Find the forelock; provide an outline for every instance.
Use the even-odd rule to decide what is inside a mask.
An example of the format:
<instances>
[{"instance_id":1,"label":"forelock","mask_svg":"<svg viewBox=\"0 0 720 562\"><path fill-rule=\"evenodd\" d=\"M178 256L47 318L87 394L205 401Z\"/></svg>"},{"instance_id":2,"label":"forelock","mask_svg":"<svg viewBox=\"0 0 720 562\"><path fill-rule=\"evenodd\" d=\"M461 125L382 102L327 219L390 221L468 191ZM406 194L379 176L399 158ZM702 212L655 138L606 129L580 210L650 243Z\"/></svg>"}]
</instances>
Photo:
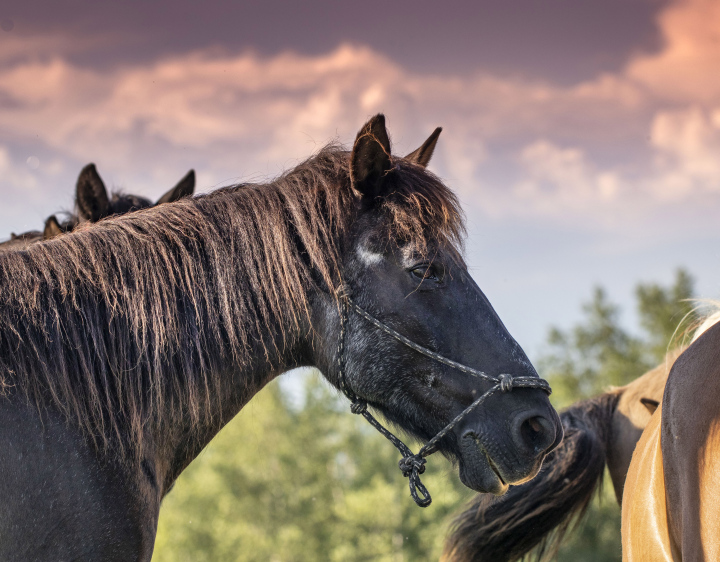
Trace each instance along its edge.
<instances>
[{"instance_id":1,"label":"forelock","mask_svg":"<svg viewBox=\"0 0 720 562\"><path fill-rule=\"evenodd\" d=\"M381 212L388 217L388 234L401 244L411 244L421 253L430 251L434 246L449 250L461 257L466 233L464 215L457 197L438 177L421 167L396 158L393 162L394 166L387 180L392 182L393 189L390 194L384 197L380 205Z\"/></svg>"}]
</instances>

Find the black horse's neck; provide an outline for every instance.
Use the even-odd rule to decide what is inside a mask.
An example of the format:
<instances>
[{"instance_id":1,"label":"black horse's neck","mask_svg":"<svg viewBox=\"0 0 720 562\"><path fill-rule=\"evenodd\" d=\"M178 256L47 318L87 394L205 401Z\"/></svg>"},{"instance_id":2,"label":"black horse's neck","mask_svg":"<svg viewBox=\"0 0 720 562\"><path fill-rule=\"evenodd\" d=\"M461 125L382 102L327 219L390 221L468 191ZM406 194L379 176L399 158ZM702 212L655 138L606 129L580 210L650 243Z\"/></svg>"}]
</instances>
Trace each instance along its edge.
<instances>
[{"instance_id":1,"label":"black horse's neck","mask_svg":"<svg viewBox=\"0 0 720 562\"><path fill-rule=\"evenodd\" d=\"M222 395L211 401L207 401L198 406L212 412L212 416L207 416L199 423L194 423L188 418L179 423L168 424L162 422L154 426L150 434L146 435L143 456L153 460L162 495L166 494L180 474L197 456L222 428L267 384L282 373L307 363L302 358L308 345L301 338L297 338L295 346L282 354L277 354L268 361L262 360L253 365L245 365L241 370L234 367L215 375L224 381ZM168 413L163 419L176 418L172 414Z\"/></svg>"},{"instance_id":2,"label":"black horse's neck","mask_svg":"<svg viewBox=\"0 0 720 562\"><path fill-rule=\"evenodd\" d=\"M337 272L336 235L321 211L342 208L336 201L318 203L318 192L296 180L293 185L270 185L236 189L120 217L0 259L0 384L55 408L80 427L101 450L117 452L125 461L139 461L148 454L162 456L166 481L171 481L214 435L261 388L277 374L307 360L311 316L309 295L318 277L328 279Z\"/></svg>"},{"instance_id":3,"label":"black horse's neck","mask_svg":"<svg viewBox=\"0 0 720 562\"><path fill-rule=\"evenodd\" d=\"M159 418L147 440L150 454L155 460L158 479L162 486L162 494L166 493L180 474L211 440L265 385L284 372L300 366L315 365L325 370L330 368L327 354L318 350L321 345L315 325L328 321L328 310L338 305L337 301L329 294L322 274L307 254L321 250L331 256L338 242L332 239L331 248L322 248L317 240L298 232L298 225L285 217L281 228L269 229L265 226L278 218L260 214L246 208L249 202L269 207L270 213L287 210L263 203L263 195L273 197L276 186L272 185L240 189L227 195L240 209L232 219L244 227L235 231L231 243L235 247L247 244L245 253L281 248L286 254L269 257L268 262L287 260L292 263L274 271L272 263L264 262L256 256L239 264L233 261L217 263L214 276L233 279L234 297L247 305L245 314L237 318L239 326L228 326L222 333L226 351L233 350L222 364L217 363L211 377L218 382L214 395L207 394L195 407L210 413L199 421L188 415L179 421L172 411L167 411ZM195 201L205 217L217 216L219 202L225 208L224 196ZM295 286L279 286L267 278L289 274L297 276ZM244 346L239 354L237 348L238 331L242 331ZM275 302L263 302L261 295L266 299L268 291ZM197 256L201 262L207 256ZM335 315L329 314L332 323ZM330 270L326 262L323 267Z\"/></svg>"}]
</instances>

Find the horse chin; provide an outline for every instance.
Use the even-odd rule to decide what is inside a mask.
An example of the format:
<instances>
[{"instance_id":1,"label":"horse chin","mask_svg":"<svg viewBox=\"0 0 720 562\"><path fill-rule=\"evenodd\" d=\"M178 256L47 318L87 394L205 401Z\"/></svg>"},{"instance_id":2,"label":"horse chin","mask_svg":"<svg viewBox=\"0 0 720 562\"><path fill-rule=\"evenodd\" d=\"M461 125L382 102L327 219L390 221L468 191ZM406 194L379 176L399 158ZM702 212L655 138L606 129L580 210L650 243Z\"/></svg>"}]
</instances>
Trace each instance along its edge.
<instances>
[{"instance_id":1,"label":"horse chin","mask_svg":"<svg viewBox=\"0 0 720 562\"><path fill-rule=\"evenodd\" d=\"M474 446L465 446L461 447L462 453L459 460L459 476L462 483L469 488L480 493L491 493L495 495L503 495L508 489L508 485L501 476L497 468L481 445L478 444Z\"/></svg>"}]
</instances>

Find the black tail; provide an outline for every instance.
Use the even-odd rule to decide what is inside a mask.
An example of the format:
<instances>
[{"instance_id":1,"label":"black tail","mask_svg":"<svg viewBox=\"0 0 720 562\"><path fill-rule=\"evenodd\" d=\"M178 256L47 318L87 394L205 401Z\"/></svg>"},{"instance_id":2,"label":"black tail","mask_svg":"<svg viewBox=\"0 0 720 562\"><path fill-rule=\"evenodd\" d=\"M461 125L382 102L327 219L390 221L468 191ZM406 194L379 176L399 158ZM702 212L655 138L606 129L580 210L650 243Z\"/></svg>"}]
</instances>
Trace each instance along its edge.
<instances>
[{"instance_id":1,"label":"black tail","mask_svg":"<svg viewBox=\"0 0 720 562\"><path fill-rule=\"evenodd\" d=\"M566 533L584 514L594 494L601 484L606 460L606 445L619 394L609 393L577 403L560 414L565 431L564 441L545 459L542 470L534 479L519 486L512 486L504 496L478 495L455 520L445 546L443 562L509 562L518 560L536 547L535 555L538 560L551 556L556 552Z\"/></svg>"}]
</instances>

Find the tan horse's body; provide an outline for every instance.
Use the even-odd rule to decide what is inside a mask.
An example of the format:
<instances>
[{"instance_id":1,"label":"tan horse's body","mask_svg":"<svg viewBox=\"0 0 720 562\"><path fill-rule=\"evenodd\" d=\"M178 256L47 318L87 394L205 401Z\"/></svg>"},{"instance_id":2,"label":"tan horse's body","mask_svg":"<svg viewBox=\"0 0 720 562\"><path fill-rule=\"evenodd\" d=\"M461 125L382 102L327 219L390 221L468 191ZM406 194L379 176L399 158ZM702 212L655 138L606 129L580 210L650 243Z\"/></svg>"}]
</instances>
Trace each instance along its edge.
<instances>
[{"instance_id":1,"label":"tan horse's body","mask_svg":"<svg viewBox=\"0 0 720 562\"><path fill-rule=\"evenodd\" d=\"M649 402L661 402L668 374L676 358L684 351L684 347L669 353L661 364L636 379L627 385L611 391L619 394L618 404L612 419L611 433L612 437L608 444L606 462L611 478L618 503L622 503L623 491L633 452L644 430L650 421L652 414Z\"/></svg>"},{"instance_id":2,"label":"tan horse's body","mask_svg":"<svg viewBox=\"0 0 720 562\"><path fill-rule=\"evenodd\" d=\"M576 403L561 414L565 430L565 441L545 460L545 469L533 480L511 489L503 498L476 497L456 520L445 547L443 562L515 561L538 546L540 555L548 559L559 545L574 516L582 514L602 478L602 467L608 467L618 501L623 507L623 558L627 562L672 561L720 561L720 460L720 327L720 311L708 318L696 331L691 346L670 352L662 363L629 384L594 398Z\"/></svg>"},{"instance_id":3,"label":"tan horse's body","mask_svg":"<svg viewBox=\"0 0 720 562\"><path fill-rule=\"evenodd\" d=\"M693 343L676 361L669 376L661 408L656 411L636 447L626 480L622 519L623 560L627 562L668 561L700 562L720 560L720 426L720 324L715 324Z\"/></svg>"},{"instance_id":4,"label":"tan horse's body","mask_svg":"<svg viewBox=\"0 0 720 562\"><path fill-rule=\"evenodd\" d=\"M603 477L604 467L608 467L618 502L622 501L625 480L635 447L659 402L663 400L663 391L671 367L684 348L669 353L661 364L623 387L614 388L594 398L576 403L561 414L565 430L565 440L545 462L545 470L535 479L511 489L505 497L489 498L484 495L477 496L456 520L454 528L446 543L443 562L516 561L539 545L547 557L558 546L574 515L581 516ZM543 543L546 537L554 542ZM553 536L549 533L559 529Z\"/></svg>"},{"instance_id":5,"label":"tan horse's body","mask_svg":"<svg viewBox=\"0 0 720 562\"><path fill-rule=\"evenodd\" d=\"M627 475L625 497L622 503L622 527L623 561L674 561L666 521L666 503L664 483L664 475L660 442L660 425L662 410L658 408L637 444Z\"/></svg>"}]
</instances>

